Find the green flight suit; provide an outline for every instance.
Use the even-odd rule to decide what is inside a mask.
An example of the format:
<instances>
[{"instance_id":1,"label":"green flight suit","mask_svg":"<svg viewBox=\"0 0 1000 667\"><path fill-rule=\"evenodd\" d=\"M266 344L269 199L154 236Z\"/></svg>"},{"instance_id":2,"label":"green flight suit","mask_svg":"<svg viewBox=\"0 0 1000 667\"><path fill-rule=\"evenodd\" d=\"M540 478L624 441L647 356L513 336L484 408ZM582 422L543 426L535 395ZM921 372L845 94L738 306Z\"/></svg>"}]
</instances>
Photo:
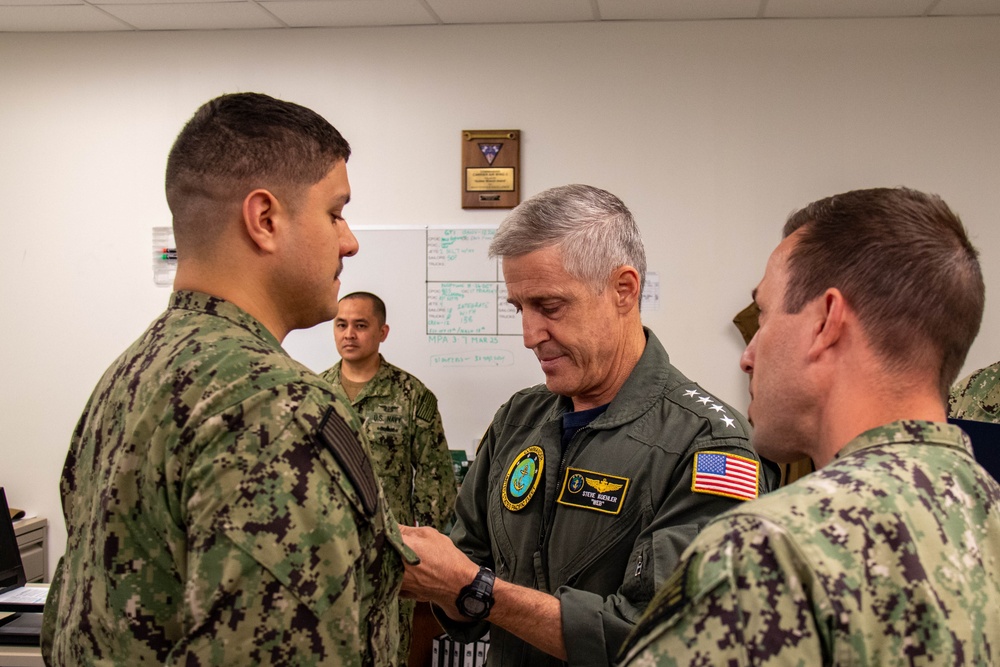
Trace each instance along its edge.
<instances>
[{"instance_id":1,"label":"green flight suit","mask_svg":"<svg viewBox=\"0 0 1000 667\"><path fill-rule=\"evenodd\" d=\"M656 591L673 570L683 550L709 520L744 501L727 494L694 490L695 456L710 455L744 463L752 472L749 495L768 492L778 480L764 471L749 443L749 427L742 415L679 373L654 334L647 329L645 351L606 411L575 434L564 452L561 444L562 416L573 409L571 399L551 393L542 385L518 392L499 410L483 440L459 494L452 540L475 562L493 569L504 581L554 594L560 599L564 641L571 665L602 667L612 663L620 647ZM457 623L437 614L451 636L467 641L490 629L489 665L539 667L564 664L494 625Z\"/></svg>"},{"instance_id":2,"label":"green flight suit","mask_svg":"<svg viewBox=\"0 0 1000 667\"><path fill-rule=\"evenodd\" d=\"M96 387L74 433L60 484L69 542L54 577L43 623L43 656L52 665L376 665L394 664L398 641L397 600L405 556L414 559L387 510L353 412L337 400L325 382L286 355L273 335L259 322L231 303L203 293L174 292L168 308L111 366Z\"/></svg>"}]
</instances>

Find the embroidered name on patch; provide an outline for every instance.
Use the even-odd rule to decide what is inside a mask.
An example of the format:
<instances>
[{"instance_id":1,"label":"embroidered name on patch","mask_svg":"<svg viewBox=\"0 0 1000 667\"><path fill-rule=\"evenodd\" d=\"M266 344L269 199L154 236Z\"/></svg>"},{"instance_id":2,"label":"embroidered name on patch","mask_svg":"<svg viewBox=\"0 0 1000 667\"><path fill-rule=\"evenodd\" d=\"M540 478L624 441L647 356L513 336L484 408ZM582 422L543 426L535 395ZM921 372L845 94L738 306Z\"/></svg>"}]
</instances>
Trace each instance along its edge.
<instances>
[{"instance_id":1,"label":"embroidered name on patch","mask_svg":"<svg viewBox=\"0 0 1000 667\"><path fill-rule=\"evenodd\" d=\"M541 479L544 466L544 454L542 448L532 445L520 453L515 459L507 471L502 492L502 501L509 511L518 511L524 508L533 496Z\"/></svg>"},{"instance_id":2,"label":"embroidered name on patch","mask_svg":"<svg viewBox=\"0 0 1000 667\"><path fill-rule=\"evenodd\" d=\"M629 485L630 479L582 469L568 468L557 503L612 514L619 514Z\"/></svg>"},{"instance_id":3,"label":"embroidered name on patch","mask_svg":"<svg viewBox=\"0 0 1000 667\"><path fill-rule=\"evenodd\" d=\"M691 487L692 491L729 497L744 500L753 500L758 496L759 465L757 461L734 455L717 452L697 452L695 456L694 472Z\"/></svg>"}]
</instances>

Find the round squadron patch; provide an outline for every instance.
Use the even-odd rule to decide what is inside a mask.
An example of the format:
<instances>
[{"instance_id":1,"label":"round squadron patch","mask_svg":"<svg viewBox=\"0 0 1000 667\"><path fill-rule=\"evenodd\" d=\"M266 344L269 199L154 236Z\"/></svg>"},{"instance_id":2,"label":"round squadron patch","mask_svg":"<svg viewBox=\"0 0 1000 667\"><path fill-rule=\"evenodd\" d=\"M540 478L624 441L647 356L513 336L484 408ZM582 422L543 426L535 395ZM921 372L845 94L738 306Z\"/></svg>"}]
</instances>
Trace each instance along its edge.
<instances>
[{"instance_id":1,"label":"round squadron patch","mask_svg":"<svg viewBox=\"0 0 1000 667\"><path fill-rule=\"evenodd\" d=\"M502 492L502 500L507 509L511 511L518 511L524 508L532 497L541 479L544 465L544 454L542 448L532 445L520 453L515 459L507 471Z\"/></svg>"},{"instance_id":2,"label":"round squadron patch","mask_svg":"<svg viewBox=\"0 0 1000 667\"><path fill-rule=\"evenodd\" d=\"M568 478L567 489L572 493L579 493L584 487L584 478L581 474L577 473Z\"/></svg>"}]
</instances>

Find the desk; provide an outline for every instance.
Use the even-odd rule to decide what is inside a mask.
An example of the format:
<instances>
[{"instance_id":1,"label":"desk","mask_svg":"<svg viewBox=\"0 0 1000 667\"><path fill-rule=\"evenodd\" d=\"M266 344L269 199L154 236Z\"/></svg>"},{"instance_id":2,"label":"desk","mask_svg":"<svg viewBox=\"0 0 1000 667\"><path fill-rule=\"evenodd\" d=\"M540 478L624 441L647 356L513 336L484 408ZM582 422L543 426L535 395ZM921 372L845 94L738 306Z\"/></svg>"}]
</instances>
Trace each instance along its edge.
<instances>
[{"instance_id":1,"label":"desk","mask_svg":"<svg viewBox=\"0 0 1000 667\"><path fill-rule=\"evenodd\" d=\"M432 655L433 639L444 632L441 626L433 614L429 602L417 602L413 619L411 644L408 663L409 667L432 667Z\"/></svg>"},{"instance_id":2,"label":"desk","mask_svg":"<svg viewBox=\"0 0 1000 667\"><path fill-rule=\"evenodd\" d=\"M38 517L30 517L13 522L16 537L27 582L32 583L38 583L47 581L47 560L46 545L47 519Z\"/></svg>"},{"instance_id":3,"label":"desk","mask_svg":"<svg viewBox=\"0 0 1000 667\"><path fill-rule=\"evenodd\" d=\"M0 667L44 667L44 664L39 647L20 646L8 645L0 645Z\"/></svg>"},{"instance_id":4,"label":"desk","mask_svg":"<svg viewBox=\"0 0 1000 667\"><path fill-rule=\"evenodd\" d=\"M40 647L36 646L29 646L5 644L0 644L0 667L44 667L44 662L41 655ZM28 583L29 587L39 585Z\"/></svg>"}]
</instances>

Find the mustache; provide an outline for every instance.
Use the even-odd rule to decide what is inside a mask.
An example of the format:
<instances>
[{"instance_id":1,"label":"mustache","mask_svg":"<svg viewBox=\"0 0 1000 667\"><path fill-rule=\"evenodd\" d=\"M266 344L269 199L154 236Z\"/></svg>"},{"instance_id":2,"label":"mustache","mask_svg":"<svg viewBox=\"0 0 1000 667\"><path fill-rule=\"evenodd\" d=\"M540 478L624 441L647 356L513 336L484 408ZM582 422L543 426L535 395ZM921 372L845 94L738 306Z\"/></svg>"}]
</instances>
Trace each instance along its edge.
<instances>
[{"instance_id":1,"label":"mustache","mask_svg":"<svg viewBox=\"0 0 1000 667\"><path fill-rule=\"evenodd\" d=\"M549 344L543 344L542 346L536 347L533 351L538 360L554 358L565 354L565 350L561 346Z\"/></svg>"}]
</instances>

